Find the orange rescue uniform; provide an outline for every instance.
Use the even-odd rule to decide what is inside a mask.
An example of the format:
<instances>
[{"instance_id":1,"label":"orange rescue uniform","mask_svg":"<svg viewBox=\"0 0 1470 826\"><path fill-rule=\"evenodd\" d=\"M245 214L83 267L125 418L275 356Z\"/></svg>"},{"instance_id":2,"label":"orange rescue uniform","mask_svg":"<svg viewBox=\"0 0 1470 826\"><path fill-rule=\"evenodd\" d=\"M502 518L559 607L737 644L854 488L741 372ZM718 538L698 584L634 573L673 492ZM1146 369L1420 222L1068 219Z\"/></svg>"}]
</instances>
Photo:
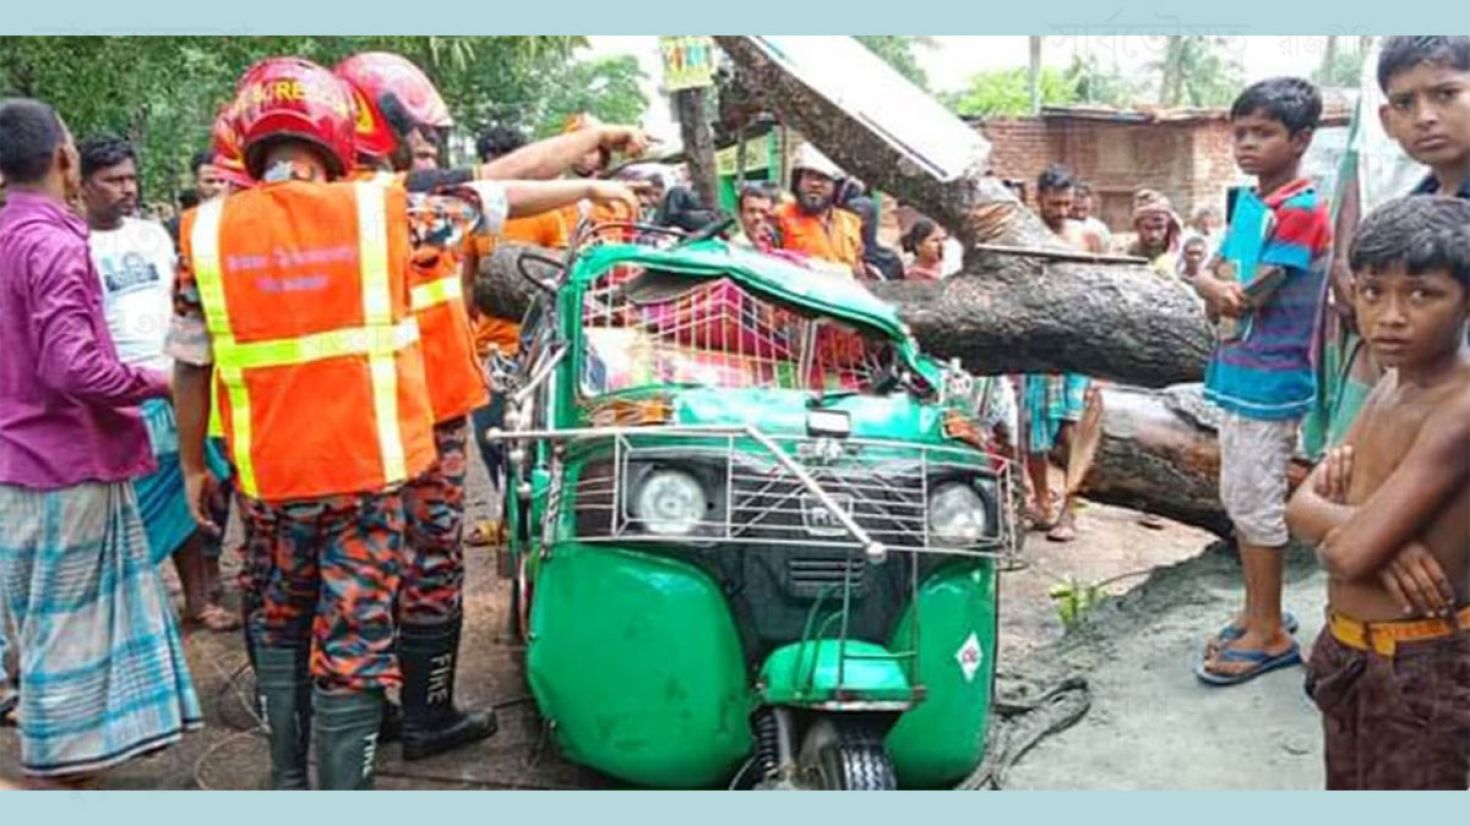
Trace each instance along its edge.
<instances>
[{"instance_id":1,"label":"orange rescue uniform","mask_svg":"<svg viewBox=\"0 0 1470 826\"><path fill-rule=\"evenodd\" d=\"M434 461L435 451L418 322L410 306L407 194L402 187L376 182L322 184L284 181L210 201L184 216L180 239L186 270L180 275L195 282L209 332L221 421L242 493L257 500L283 501L380 491L419 475Z\"/></svg>"},{"instance_id":2,"label":"orange rescue uniform","mask_svg":"<svg viewBox=\"0 0 1470 826\"><path fill-rule=\"evenodd\" d=\"M795 201L788 201L777 208L774 213L779 230L782 249L798 252L814 258L844 264L851 268L858 266L863 254L861 222L858 216L846 210L834 207L829 212L831 222L806 214Z\"/></svg>"},{"instance_id":3,"label":"orange rescue uniform","mask_svg":"<svg viewBox=\"0 0 1470 826\"><path fill-rule=\"evenodd\" d=\"M435 423L460 420L476 408L488 403L488 390L476 356L475 339L465 301L463 257L459 249L424 246L412 251L410 272L411 308L418 319L428 385L429 400ZM407 175L366 171L357 178L388 180L401 187Z\"/></svg>"}]
</instances>

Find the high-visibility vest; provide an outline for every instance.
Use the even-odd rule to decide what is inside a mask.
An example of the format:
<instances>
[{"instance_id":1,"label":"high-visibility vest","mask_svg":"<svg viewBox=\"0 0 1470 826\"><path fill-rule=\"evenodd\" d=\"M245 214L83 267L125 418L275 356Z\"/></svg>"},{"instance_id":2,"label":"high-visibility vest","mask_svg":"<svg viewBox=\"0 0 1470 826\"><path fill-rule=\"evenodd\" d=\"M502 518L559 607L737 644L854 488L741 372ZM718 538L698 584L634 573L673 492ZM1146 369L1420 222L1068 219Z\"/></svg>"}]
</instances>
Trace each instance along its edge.
<instances>
[{"instance_id":1,"label":"high-visibility vest","mask_svg":"<svg viewBox=\"0 0 1470 826\"><path fill-rule=\"evenodd\" d=\"M462 251L458 248L423 248L412 252L409 276L411 307L418 320L431 409L436 423L462 419L475 409L489 403L488 388L476 354L476 341L465 301ZM401 174L367 171L360 179L401 185L407 176Z\"/></svg>"},{"instance_id":2,"label":"high-visibility vest","mask_svg":"<svg viewBox=\"0 0 1470 826\"><path fill-rule=\"evenodd\" d=\"M418 324L410 309L407 203L404 188L372 181L335 183L289 182L269 185L201 204L180 237L196 281L212 346L221 419L230 456L243 494L270 502L384 490L420 474L433 462L435 454Z\"/></svg>"},{"instance_id":3,"label":"high-visibility vest","mask_svg":"<svg viewBox=\"0 0 1470 826\"><path fill-rule=\"evenodd\" d=\"M853 266L859 262L862 254L861 220L854 214L844 209L833 207L830 211L830 226L820 217L808 215L795 202L787 202L776 209L775 214L781 238L781 248L802 253L811 257Z\"/></svg>"},{"instance_id":4,"label":"high-visibility vest","mask_svg":"<svg viewBox=\"0 0 1470 826\"><path fill-rule=\"evenodd\" d=\"M475 409L488 403L488 388L476 356L475 341L463 290L463 257L459 249L423 249L413 253L410 269L411 307L419 322L430 403L435 423L461 419Z\"/></svg>"}]
</instances>

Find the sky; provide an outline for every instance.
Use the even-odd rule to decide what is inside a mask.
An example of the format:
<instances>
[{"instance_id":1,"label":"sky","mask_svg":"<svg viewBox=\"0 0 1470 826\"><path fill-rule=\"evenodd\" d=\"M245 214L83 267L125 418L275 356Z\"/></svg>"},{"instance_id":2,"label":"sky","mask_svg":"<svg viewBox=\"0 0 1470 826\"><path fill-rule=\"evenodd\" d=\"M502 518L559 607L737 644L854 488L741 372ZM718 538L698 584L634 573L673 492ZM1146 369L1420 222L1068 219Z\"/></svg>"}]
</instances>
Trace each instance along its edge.
<instances>
[{"instance_id":1,"label":"sky","mask_svg":"<svg viewBox=\"0 0 1470 826\"><path fill-rule=\"evenodd\" d=\"M962 90L973 73L1029 65L1027 36L965 36L933 36L934 48L919 48L917 55L936 92ZM1326 40L1321 36L1255 36L1226 37L1226 49L1241 64L1246 82L1283 74L1307 75L1320 64ZM1148 63L1158 58L1161 38L1145 36L1050 35L1043 42L1043 65L1066 67L1078 51L1092 52L1103 66L1111 65L1132 76L1144 72ZM644 125L656 135L677 136L678 129L666 105L658 97L660 61L657 36L592 36L581 56L587 58L632 54L638 58L646 76L644 93L653 102ZM1346 37L1342 48L1353 48L1352 37Z\"/></svg>"}]
</instances>

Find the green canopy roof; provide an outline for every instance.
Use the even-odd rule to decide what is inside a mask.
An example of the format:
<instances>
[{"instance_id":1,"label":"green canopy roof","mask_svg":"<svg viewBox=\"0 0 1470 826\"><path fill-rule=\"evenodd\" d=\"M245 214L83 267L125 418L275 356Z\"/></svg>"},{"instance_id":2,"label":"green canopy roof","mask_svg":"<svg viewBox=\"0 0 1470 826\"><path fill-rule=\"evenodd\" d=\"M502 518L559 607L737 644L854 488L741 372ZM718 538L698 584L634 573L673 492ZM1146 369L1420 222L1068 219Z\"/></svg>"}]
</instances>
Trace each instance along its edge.
<instances>
[{"instance_id":1,"label":"green canopy roof","mask_svg":"<svg viewBox=\"0 0 1470 826\"><path fill-rule=\"evenodd\" d=\"M908 330L891 305L876 297L852 277L823 270L808 268L781 258L734 246L718 240L708 240L668 249L632 244L609 244L590 248L577 259L571 278L584 282L590 281L617 264L632 263L700 278L727 276L749 289L786 303L869 326L912 349L913 343Z\"/></svg>"}]
</instances>

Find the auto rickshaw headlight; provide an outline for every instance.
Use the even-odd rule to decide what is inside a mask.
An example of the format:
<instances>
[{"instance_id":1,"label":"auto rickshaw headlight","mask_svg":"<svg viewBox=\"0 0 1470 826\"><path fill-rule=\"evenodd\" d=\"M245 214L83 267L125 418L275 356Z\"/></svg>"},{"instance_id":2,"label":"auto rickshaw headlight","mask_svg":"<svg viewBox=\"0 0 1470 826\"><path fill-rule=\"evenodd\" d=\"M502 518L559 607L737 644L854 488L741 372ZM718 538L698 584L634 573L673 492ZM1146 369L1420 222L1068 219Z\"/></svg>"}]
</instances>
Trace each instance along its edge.
<instances>
[{"instance_id":1,"label":"auto rickshaw headlight","mask_svg":"<svg viewBox=\"0 0 1470 826\"><path fill-rule=\"evenodd\" d=\"M930 497L928 512L929 527L932 539L937 543L952 546L968 546L976 544L986 535L987 517L985 503L980 495L971 485L961 482L949 482L939 486Z\"/></svg>"},{"instance_id":2,"label":"auto rickshaw headlight","mask_svg":"<svg viewBox=\"0 0 1470 826\"><path fill-rule=\"evenodd\" d=\"M650 473L638 488L632 502L633 516L638 519L649 533L668 536L692 534L703 519L707 508L705 491L697 479L685 471L665 468Z\"/></svg>"}]
</instances>

